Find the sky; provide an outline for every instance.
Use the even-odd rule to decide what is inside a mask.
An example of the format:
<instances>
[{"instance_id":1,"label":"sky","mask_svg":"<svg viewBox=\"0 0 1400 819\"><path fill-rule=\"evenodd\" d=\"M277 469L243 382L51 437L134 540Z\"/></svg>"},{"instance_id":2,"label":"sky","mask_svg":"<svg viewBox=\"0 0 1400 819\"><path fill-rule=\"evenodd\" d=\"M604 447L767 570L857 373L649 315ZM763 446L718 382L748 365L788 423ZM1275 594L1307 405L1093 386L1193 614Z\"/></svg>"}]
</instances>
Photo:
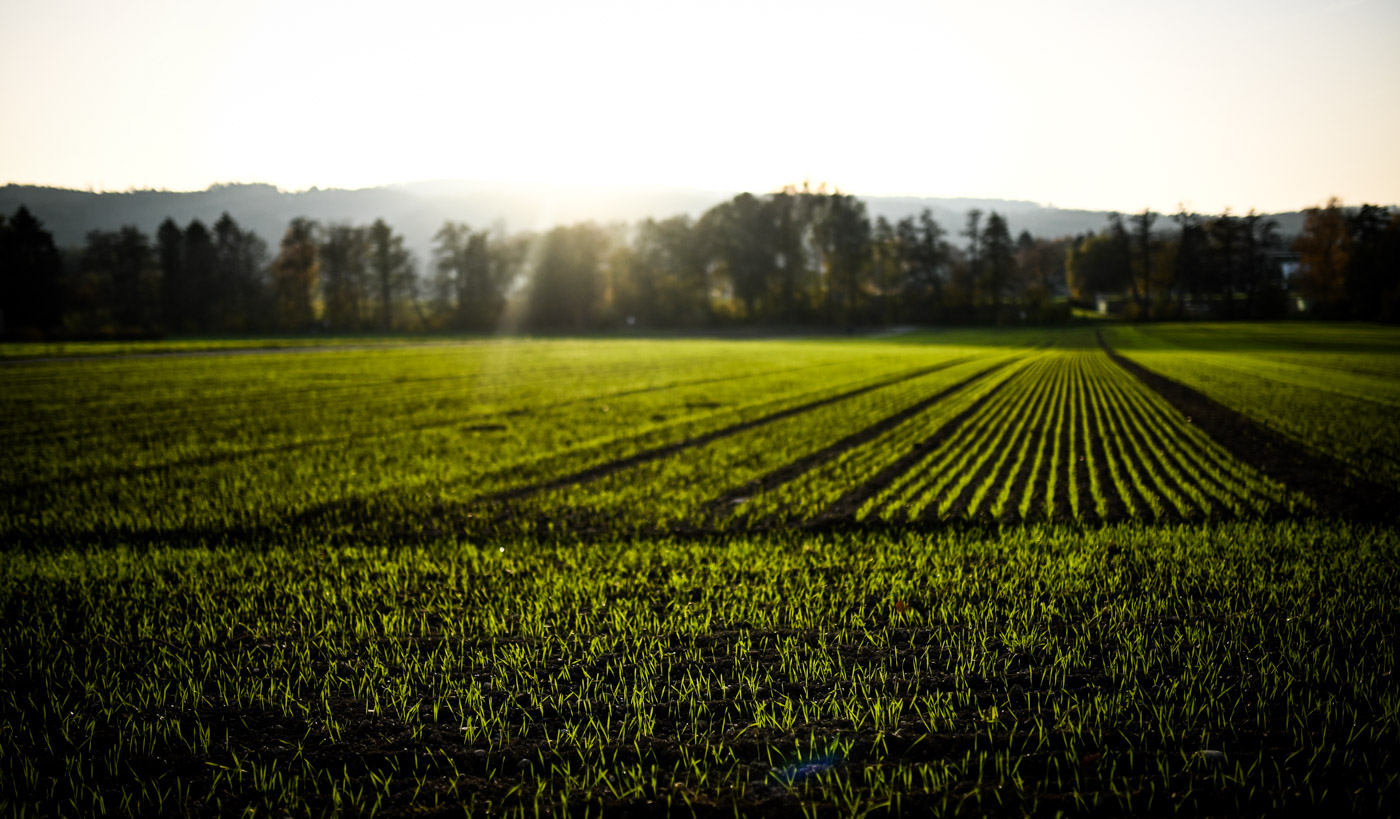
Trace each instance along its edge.
<instances>
[{"instance_id":1,"label":"sky","mask_svg":"<svg viewBox=\"0 0 1400 819\"><path fill-rule=\"evenodd\" d=\"M291 190L450 179L517 183L767 191L806 179L860 195L1003 198L1091 210L1297 210L1338 195L1345 203L1400 203L1400 0L941 2L787 0L604 2L569 0L339 2L159 0L0 0L0 181L77 188L199 190L217 182L267 182Z\"/></svg>"}]
</instances>

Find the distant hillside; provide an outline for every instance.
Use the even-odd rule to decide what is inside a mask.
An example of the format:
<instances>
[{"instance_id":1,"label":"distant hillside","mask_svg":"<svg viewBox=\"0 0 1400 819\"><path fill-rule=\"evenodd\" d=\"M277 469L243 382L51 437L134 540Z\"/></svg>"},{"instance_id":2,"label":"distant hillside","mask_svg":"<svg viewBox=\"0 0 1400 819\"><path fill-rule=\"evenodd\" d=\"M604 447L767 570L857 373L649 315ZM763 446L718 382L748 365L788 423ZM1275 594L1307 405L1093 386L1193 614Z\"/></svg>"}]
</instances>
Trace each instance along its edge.
<instances>
[{"instance_id":1,"label":"distant hillside","mask_svg":"<svg viewBox=\"0 0 1400 819\"><path fill-rule=\"evenodd\" d=\"M285 192L266 184L217 185L200 192L139 191L102 193L13 184L0 187L0 213L8 215L24 204L51 230L60 246L80 245L87 231L133 224L152 235L162 220L170 216L183 225L196 218L212 224L224 211L265 238L274 249L290 219L303 215L322 222L367 223L382 217L406 238L406 242L422 259L430 252L432 236L445 220L463 221L476 226L502 225L508 231L535 230L578 221L631 222L649 217L664 218L683 213L696 217L734 193L680 189L607 190L584 188L515 187L495 184L440 181L353 190L332 189ZM1102 229L1108 212L1060 209L1023 201L902 197L864 197L872 217L883 216L893 221L929 208L951 237L956 237L970 207L1004 214L1014 235L1025 229L1037 236L1055 237ZM1274 214L1284 235L1295 235L1302 226L1301 212ZM1157 225L1166 230L1173 225L1165 215Z\"/></svg>"}]
</instances>

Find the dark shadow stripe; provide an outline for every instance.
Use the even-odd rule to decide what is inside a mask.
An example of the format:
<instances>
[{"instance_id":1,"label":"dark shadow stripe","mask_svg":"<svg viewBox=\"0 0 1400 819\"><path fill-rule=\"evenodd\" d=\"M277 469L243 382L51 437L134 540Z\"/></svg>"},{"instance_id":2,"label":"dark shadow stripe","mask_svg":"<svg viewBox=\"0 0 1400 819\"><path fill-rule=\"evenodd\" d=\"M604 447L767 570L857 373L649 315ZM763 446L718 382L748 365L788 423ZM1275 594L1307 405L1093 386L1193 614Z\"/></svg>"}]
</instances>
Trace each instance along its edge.
<instances>
[{"instance_id":1,"label":"dark shadow stripe","mask_svg":"<svg viewBox=\"0 0 1400 819\"><path fill-rule=\"evenodd\" d=\"M1129 520L1127 506L1122 497L1110 463L1104 439L1107 430L1100 430L1101 420L1091 387L1092 373L1081 370L1081 425L1087 457L1085 462L1086 476L1092 467L1092 481L1097 483L1104 502L1103 518L1107 520ZM1089 500L1093 502L1091 482Z\"/></svg>"},{"instance_id":2,"label":"dark shadow stripe","mask_svg":"<svg viewBox=\"0 0 1400 819\"><path fill-rule=\"evenodd\" d=\"M1135 376L1237 459L1289 488L1301 491L1317 503L1319 513L1362 520L1391 521L1400 513L1400 492L1352 474L1342 462L1308 447L1254 421L1192 388L1156 373L1116 353L1096 330L1100 346L1115 363Z\"/></svg>"},{"instance_id":3,"label":"dark shadow stripe","mask_svg":"<svg viewBox=\"0 0 1400 819\"><path fill-rule=\"evenodd\" d=\"M513 500L546 491L593 480L632 466L659 459L761 426L798 415L963 363L971 359L963 358L913 370L870 384L765 415L755 419L738 423L691 438L646 450L627 457L610 461L580 470L561 477L509 489L484 496L481 500L490 501Z\"/></svg>"},{"instance_id":4,"label":"dark shadow stripe","mask_svg":"<svg viewBox=\"0 0 1400 819\"><path fill-rule=\"evenodd\" d=\"M1000 429L989 439L980 443L986 447L991 447L970 480L958 491L943 518L965 518L976 514L981 517L991 518L990 509L984 509L979 513L970 512L972 500L985 485L986 489L982 494L983 501L996 493L1009 478L1018 449L1033 436L1037 410L1045 404L1047 398L1043 392L1043 386L1033 386L1020 404L1009 406L1006 414L992 422ZM929 520L939 520L938 509L946 497L939 497L922 511L922 517ZM1042 384L1046 376L1046 370L1036 373L1036 380ZM1019 428L1012 428L1019 422Z\"/></svg>"},{"instance_id":5,"label":"dark shadow stripe","mask_svg":"<svg viewBox=\"0 0 1400 819\"><path fill-rule=\"evenodd\" d=\"M967 421L975 415L1010 382L1016 379L1016 373L995 385L986 393L939 428L931 435L918 442L905 454L882 469L868 481L850 490L810 522L823 525L843 520L853 520L855 514L865 503L879 494L901 476L913 468L923 459L952 437Z\"/></svg>"},{"instance_id":6,"label":"dark shadow stripe","mask_svg":"<svg viewBox=\"0 0 1400 819\"><path fill-rule=\"evenodd\" d=\"M340 433L267 446L188 457L144 466L112 469L0 485L0 497L24 498L46 487L70 487L110 480L121 480L183 469L204 467L275 454L334 447L344 448L352 444L388 439L399 435L458 427L463 431L505 431L508 425L494 422L504 419L637 395L798 372L828 365L809 365L737 375L673 381L668 383L592 395L531 406L504 408L486 413L473 413L445 419L404 424L367 433ZM112 435L112 428L94 428L70 439L99 438ZM248 404L239 410L245 413L257 411L257 404ZM294 395L308 391L298 390L287 395ZM138 423L133 422L126 425L134 429ZM402 386L398 381L390 386ZM463 380L471 376L454 379Z\"/></svg>"},{"instance_id":7,"label":"dark shadow stripe","mask_svg":"<svg viewBox=\"0 0 1400 819\"><path fill-rule=\"evenodd\" d=\"M1232 517L1234 513L1212 495L1206 483L1220 487L1221 491L1229 491L1196 464L1192 464L1198 479L1194 480L1190 470L1182 466L1191 462L1192 447L1187 445L1187 439L1179 438L1177 444L1146 416L1126 387L1110 388L1118 398L1116 404L1121 416L1124 432L1136 442L1148 461L1148 478L1159 488L1175 493L1189 508L1184 511L1172 510L1171 515L1184 520L1194 520L1204 516L1221 520ZM1206 505L1204 510L1188 490L1188 484L1194 486ZM1172 477L1167 468L1172 467L1181 477L1181 481ZM1164 508L1171 505L1164 496L1162 501Z\"/></svg>"},{"instance_id":8,"label":"dark shadow stripe","mask_svg":"<svg viewBox=\"0 0 1400 819\"><path fill-rule=\"evenodd\" d=\"M707 505L701 514L702 519L722 514L738 500L781 486L833 460L848 451L871 441L949 397L1008 365L1011 361L1003 361L977 373L829 445L726 492Z\"/></svg>"},{"instance_id":9,"label":"dark shadow stripe","mask_svg":"<svg viewBox=\"0 0 1400 819\"><path fill-rule=\"evenodd\" d=\"M1006 500L1007 507L996 516L1003 521L1023 520L1029 522L1044 518L1045 493L1052 456L1054 430L1052 426L1058 404L1054 389L1060 373L1053 373L1048 379L1046 400L1034 421L1034 428L1030 435L1029 444L1023 460L1015 475L1010 477L1011 487ZM1022 502L1026 504L1027 514L1024 519L1018 514Z\"/></svg>"}]
</instances>

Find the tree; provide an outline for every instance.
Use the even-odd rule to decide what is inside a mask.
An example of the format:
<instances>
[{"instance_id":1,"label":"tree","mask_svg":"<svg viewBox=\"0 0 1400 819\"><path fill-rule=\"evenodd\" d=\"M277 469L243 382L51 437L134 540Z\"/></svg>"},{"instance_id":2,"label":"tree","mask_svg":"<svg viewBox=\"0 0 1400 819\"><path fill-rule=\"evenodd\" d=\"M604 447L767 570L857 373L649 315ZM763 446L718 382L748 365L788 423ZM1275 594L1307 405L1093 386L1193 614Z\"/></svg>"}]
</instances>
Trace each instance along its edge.
<instances>
[{"instance_id":1,"label":"tree","mask_svg":"<svg viewBox=\"0 0 1400 819\"><path fill-rule=\"evenodd\" d=\"M411 255L404 246L403 237L394 233L391 227L382 219L377 219L370 227L368 233L368 269L375 293L379 327L383 332L396 328L395 307L416 296L414 264Z\"/></svg>"},{"instance_id":2,"label":"tree","mask_svg":"<svg viewBox=\"0 0 1400 819\"><path fill-rule=\"evenodd\" d=\"M83 273L95 282L100 301L105 308L101 323L123 332L146 330L158 313L158 299L152 297L157 288L152 286L159 277L158 268L154 268L149 237L134 226L125 226L115 231L96 230L89 232L82 255L81 266Z\"/></svg>"},{"instance_id":3,"label":"tree","mask_svg":"<svg viewBox=\"0 0 1400 819\"><path fill-rule=\"evenodd\" d=\"M1224 319L1235 318L1236 307L1234 298L1238 274L1238 264L1241 247L1239 220L1227 208L1221 215L1206 222L1206 233L1210 242L1211 278L1215 290L1223 295Z\"/></svg>"},{"instance_id":4,"label":"tree","mask_svg":"<svg viewBox=\"0 0 1400 819\"><path fill-rule=\"evenodd\" d=\"M1137 280L1132 271L1132 262L1133 254L1131 237L1122 215L1112 211L1108 216L1109 225L1107 235L1112 244L1112 262L1118 269L1112 278L1117 283L1113 289L1121 288L1124 284L1128 285L1132 302L1136 310L1140 312L1143 304L1142 297L1138 289Z\"/></svg>"},{"instance_id":5,"label":"tree","mask_svg":"<svg viewBox=\"0 0 1400 819\"><path fill-rule=\"evenodd\" d=\"M712 208L702 217L700 227L721 269L728 279L734 294L742 304L745 315L751 319L761 318L770 293L769 278L776 267L771 231L766 223L771 212L759 198L749 193L743 193Z\"/></svg>"},{"instance_id":6,"label":"tree","mask_svg":"<svg viewBox=\"0 0 1400 819\"><path fill-rule=\"evenodd\" d=\"M903 263L894 226L883 215L875 219L871 240L871 263L873 284L879 299L878 321L886 325L893 324L894 318L895 298L901 288L904 278Z\"/></svg>"},{"instance_id":7,"label":"tree","mask_svg":"<svg viewBox=\"0 0 1400 819\"><path fill-rule=\"evenodd\" d=\"M927 306L924 315L925 319L937 321L942 317L944 306L944 276L950 260L950 248L944 239L945 231L935 220L930 210L926 208L921 211L917 223L912 216L904 218L894 227L906 280L912 290L920 295Z\"/></svg>"},{"instance_id":8,"label":"tree","mask_svg":"<svg viewBox=\"0 0 1400 819\"><path fill-rule=\"evenodd\" d=\"M366 318L365 312L368 301L368 232L365 228L342 224L331 224L323 230L318 255L324 312L323 319L328 328L339 331L358 331L364 329Z\"/></svg>"},{"instance_id":9,"label":"tree","mask_svg":"<svg viewBox=\"0 0 1400 819\"><path fill-rule=\"evenodd\" d=\"M213 226L213 269L201 298L207 306L207 329L228 332L246 332L266 328L273 310L264 277L268 256L267 244L254 232L244 230L226 211Z\"/></svg>"},{"instance_id":10,"label":"tree","mask_svg":"<svg viewBox=\"0 0 1400 819\"><path fill-rule=\"evenodd\" d=\"M1020 255L1029 253L1036 246L1036 240L1028 230L1023 229L1016 238L1015 248L1019 259Z\"/></svg>"},{"instance_id":11,"label":"tree","mask_svg":"<svg viewBox=\"0 0 1400 819\"><path fill-rule=\"evenodd\" d=\"M607 232L592 222L553 228L540 239L539 254L532 272L529 296L529 313L531 324L541 328L583 330L597 325L601 317L605 294L603 265L610 243Z\"/></svg>"},{"instance_id":12,"label":"tree","mask_svg":"<svg viewBox=\"0 0 1400 819\"><path fill-rule=\"evenodd\" d=\"M852 196L836 193L825 198L824 206L814 226L815 235L826 276L828 319L848 328L857 318L859 311L859 301L870 248L871 228L864 203Z\"/></svg>"},{"instance_id":13,"label":"tree","mask_svg":"<svg viewBox=\"0 0 1400 819\"><path fill-rule=\"evenodd\" d=\"M1151 297L1153 278L1153 263L1154 259L1152 229L1158 215L1146 207L1141 213L1133 216L1131 220L1133 224L1136 249L1136 257L1133 269L1135 295L1140 297L1138 304L1138 314L1144 318L1152 315L1152 301Z\"/></svg>"},{"instance_id":14,"label":"tree","mask_svg":"<svg viewBox=\"0 0 1400 819\"><path fill-rule=\"evenodd\" d=\"M966 319L976 320L976 302L978 290L981 285L982 234L981 229L981 218L983 214L980 209L973 208L967 212L965 226L961 234L968 242L965 254L965 264L954 270L953 283L957 296L956 301L961 302L967 312Z\"/></svg>"},{"instance_id":15,"label":"tree","mask_svg":"<svg viewBox=\"0 0 1400 819\"><path fill-rule=\"evenodd\" d=\"M157 230L157 254L161 271L161 297L162 323L167 330L180 330L190 319L187 309L189 284L184 263L184 232L172 219L166 218Z\"/></svg>"},{"instance_id":16,"label":"tree","mask_svg":"<svg viewBox=\"0 0 1400 819\"><path fill-rule=\"evenodd\" d=\"M1295 241L1294 248L1299 255L1301 284L1304 295L1323 312L1337 314L1345 309L1347 297L1346 271L1351 257L1351 237L1339 200L1333 196L1323 208L1316 207L1306 210L1303 229Z\"/></svg>"},{"instance_id":17,"label":"tree","mask_svg":"<svg viewBox=\"0 0 1400 819\"><path fill-rule=\"evenodd\" d=\"M1005 319L1002 308L1003 301L1015 273L1015 248L1005 219L994 211L989 214L986 226L981 235L982 295L991 300L991 320L1001 324Z\"/></svg>"},{"instance_id":18,"label":"tree","mask_svg":"<svg viewBox=\"0 0 1400 819\"><path fill-rule=\"evenodd\" d=\"M663 259L665 267L669 272L661 292L662 309L669 321L682 325L697 326L707 323L711 317L709 266L700 232L687 216L679 216L652 223L653 228L639 232L638 243L642 249L650 248Z\"/></svg>"},{"instance_id":19,"label":"tree","mask_svg":"<svg viewBox=\"0 0 1400 819\"><path fill-rule=\"evenodd\" d=\"M1183 204L1172 218L1177 223L1179 231L1177 246L1172 268L1172 275L1177 296L1177 313L1184 313L1186 294L1190 294L1194 302L1199 303L1207 283L1208 262L1207 258L1208 242L1202 217L1187 211Z\"/></svg>"},{"instance_id":20,"label":"tree","mask_svg":"<svg viewBox=\"0 0 1400 819\"><path fill-rule=\"evenodd\" d=\"M299 217L293 219L284 234L278 254L271 267L275 322L278 329L292 331L307 330L315 320L314 299L318 269L316 223L308 219Z\"/></svg>"},{"instance_id":21,"label":"tree","mask_svg":"<svg viewBox=\"0 0 1400 819\"><path fill-rule=\"evenodd\" d=\"M493 329L505 306L505 295L514 277L513 266L503 263L504 258L494 246L496 242L488 230L473 231L467 224L446 222L435 236L435 299L450 313L452 325L460 329L485 331Z\"/></svg>"},{"instance_id":22,"label":"tree","mask_svg":"<svg viewBox=\"0 0 1400 819\"><path fill-rule=\"evenodd\" d=\"M1381 297L1380 319L1391 322L1400 321L1400 208L1392 212L1380 244L1379 255L1381 269L1390 272Z\"/></svg>"},{"instance_id":23,"label":"tree","mask_svg":"<svg viewBox=\"0 0 1400 819\"><path fill-rule=\"evenodd\" d=\"M1082 303L1093 300L1099 293L1120 292L1125 284L1124 245L1120 238L1108 232L1083 236L1072 244L1066 256L1066 272L1071 298Z\"/></svg>"},{"instance_id":24,"label":"tree","mask_svg":"<svg viewBox=\"0 0 1400 819\"><path fill-rule=\"evenodd\" d=\"M815 284L813 270L809 262L809 246L814 242L813 223L822 211L824 196L812 193L806 187L801 192L790 186L768 197L763 211L754 215L759 221L756 230L760 245L767 245L772 255L774 317L789 322L797 322L807 317L811 301L810 291Z\"/></svg>"},{"instance_id":25,"label":"tree","mask_svg":"<svg viewBox=\"0 0 1400 819\"><path fill-rule=\"evenodd\" d=\"M63 305L62 281L63 269L62 259L54 243L53 236L27 208L20 206L9 220L0 217L0 332L26 331L39 334L57 329L62 319Z\"/></svg>"},{"instance_id":26,"label":"tree","mask_svg":"<svg viewBox=\"0 0 1400 819\"><path fill-rule=\"evenodd\" d=\"M460 292L467 265L467 248L472 232L468 224L445 221L434 237L433 260L433 275L430 285L430 300L433 306L433 311L455 329L461 329L464 323L460 310L461 303Z\"/></svg>"},{"instance_id":27,"label":"tree","mask_svg":"<svg viewBox=\"0 0 1400 819\"><path fill-rule=\"evenodd\" d=\"M1247 318L1258 318L1281 315L1284 310L1283 293L1276 266L1270 258L1279 249L1278 224L1276 220L1263 217L1252 209L1241 221L1243 243L1242 254L1244 289L1245 289Z\"/></svg>"},{"instance_id":28,"label":"tree","mask_svg":"<svg viewBox=\"0 0 1400 819\"><path fill-rule=\"evenodd\" d=\"M1346 226L1350 235L1351 252L1346 267L1346 291L1351 315L1357 318L1376 319L1381 317L1387 291L1395 284L1400 273L1389 258L1386 246L1390 215L1387 208L1371 204L1364 204L1346 216Z\"/></svg>"},{"instance_id":29,"label":"tree","mask_svg":"<svg viewBox=\"0 0 1400 819\"><path fill-rule=\"evenodd\" d=\"M1068 239L1052 240L1036 239L1024 230L1017 242L1017 267L1023 278L1028 317L1035 321L1044 322L1065 317L1064 308L1057 314L1051 305L1055 296L1065 289L1065 262L1070 243Z\"/></svg>"},{"instance_id":30,"label":"tree","mask_svg":"<svg viewBox=\"0 0 1400 819\"><path fill-rule=\"evenodd\" d=\"M200 221L196 219L190 222L183 232L181 267L183 279L177 292L180 300L177 310L184 329L207 330L211 328L214 314L218 306L214 301L221 296L215 288L219 266L219 257L214 238L207 227Z\"/></svg>"},{"instance_id":31,"label":"tree","mask_svg":"<svg viewBox=\"0 0 1400 819\"><path fill-rule=\"evenodd\" d=\"M614 284L614 300L620 315L645 326L698 326L709 318L709 299L706 263L697 232L687 216L678 216L661 222L649 218L637 226L630 248L619 247L614 257L617 275Z\"/></svg>"}]
</instances>

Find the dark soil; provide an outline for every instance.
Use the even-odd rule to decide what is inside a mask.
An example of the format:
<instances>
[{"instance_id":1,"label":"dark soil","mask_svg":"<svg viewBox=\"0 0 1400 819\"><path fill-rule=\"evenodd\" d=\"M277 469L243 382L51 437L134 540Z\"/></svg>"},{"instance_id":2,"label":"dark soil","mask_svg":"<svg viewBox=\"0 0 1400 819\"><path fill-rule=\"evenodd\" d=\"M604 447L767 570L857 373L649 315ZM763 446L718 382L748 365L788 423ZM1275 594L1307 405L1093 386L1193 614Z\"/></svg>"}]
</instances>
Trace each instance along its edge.
<instances>
[{"instance_id":1,"label":"dark soil","mask_svg":"<svg viewBox=\"0 0 1400 819\"><path fill-rule=\"evenodd\" d=\"M838 457L847 451L869 442L952 395L1002 369L1008 362L1002 362L985 369L859 431L843 438L838 441L727 492L711 504L708 514L701 517L708 518L731 507L736 500L782 485Z\"/></svg>"},{"instance_id":2,"label":"dark soil","mask_svg":"<svg viewBox=\"0 0 1400 819\"><path fill-rule=\"evenodd\" d=\"M877 382L771 413L680 441L646 450L633 455L599 464L561 477L510 489L491 496L490 500L497 501L511 500L600 478L631 466L659 459L767 424L814 410L838 402L963 363L969 360L964 358L944 362L934 366L917 368Z\"/></svg>"},{"instance_id":3,"label":"dark soil","mask_svg":"<svg viewBox=\"0 0 1400 819\"><path fill-rule=\"evenodd\" d=\"M969 419L973 417L998 393L1009 383L1017 378L1019 374L1000 382L929 436L918 443L904 455L881 470L867 482L850 490L821 514L815 522L819 524L851 519L864 503L877 495L954 435Z\"/></svg>"},{"instance_id":4,"label":"dark soil","mask_svg":"<svg viewBox=\"0 0 1400 819\"><path fill-rule=\"evenodd\" d=\"M1290 488L1303 492L1316 503L1319 514L1363 521L1392 522L1400 515L1400 492L1354 474L1344 463L1258 423L1192 388L1147 369L1113 351L1099 333L1099 342L1110 358L1163 398L1236 458Z\"/></svg>"}]
</instances>

